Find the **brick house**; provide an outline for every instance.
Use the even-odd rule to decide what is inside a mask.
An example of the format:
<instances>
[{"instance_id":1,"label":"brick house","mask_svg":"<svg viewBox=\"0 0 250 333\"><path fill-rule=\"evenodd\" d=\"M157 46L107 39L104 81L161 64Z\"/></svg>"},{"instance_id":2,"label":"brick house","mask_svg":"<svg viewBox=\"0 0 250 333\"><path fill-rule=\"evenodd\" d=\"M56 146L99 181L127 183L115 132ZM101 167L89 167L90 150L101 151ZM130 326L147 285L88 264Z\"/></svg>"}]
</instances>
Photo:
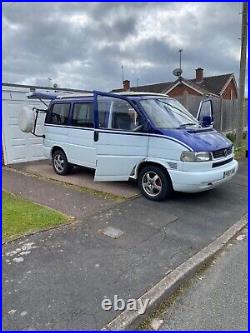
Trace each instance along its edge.
<instances>
[{"instance_id":1,"label":"brick house","mask_svg":"<svg viewBox=\"0 0 250 333\"><path fill-rule=\"evenodd\" d=\"M220 97L223 99L237 99L238 93L237 84L233 73L214 76L205 77L203 68L196 68L196 75L194 79L179 78L175 81L169 82L165 82L153 84L134 87L130 87L130 81L126 79L123 83L123 88L118 89L114 89L113 92L127 91L142 92L163 93L173 97L181 96L185 94L200 96L213 96Z\"/></svg>"}]
</instances>

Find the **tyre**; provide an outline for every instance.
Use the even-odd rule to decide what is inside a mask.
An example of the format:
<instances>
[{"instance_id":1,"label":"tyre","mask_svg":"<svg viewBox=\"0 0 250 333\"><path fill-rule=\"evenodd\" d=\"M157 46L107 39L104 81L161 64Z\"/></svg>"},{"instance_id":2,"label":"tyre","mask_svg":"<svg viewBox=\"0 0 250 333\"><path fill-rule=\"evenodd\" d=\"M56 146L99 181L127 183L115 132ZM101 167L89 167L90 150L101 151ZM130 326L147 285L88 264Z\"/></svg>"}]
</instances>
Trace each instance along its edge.
<instances>
[{"instance_id":1,"label":"tyre","mask_svg":"<svg viewBox=\"0 0 250 333\"><path fill-rule=\"evenodd\" d=\"M173 191L172 183L170 178L166 171L161 168L157 166L152 165L148 165L141 170L139 174L138 181L139 187L142 193L146 198L151 200L160 201L164 200L168 198L172 195Z\"/></svg>"},{"instance_id":2,"label":"tyre","mask_svg":"<svg viewBox=\"0 0 250 333\"><path fill-rule=\"evenodd\" d=\"M52 159L53 167L56 173L60 175L65 175L69 173L71 169L71 165L68 162L66 155L63 150L59 149L53 152Z\"/></svg>"}]
</instances>

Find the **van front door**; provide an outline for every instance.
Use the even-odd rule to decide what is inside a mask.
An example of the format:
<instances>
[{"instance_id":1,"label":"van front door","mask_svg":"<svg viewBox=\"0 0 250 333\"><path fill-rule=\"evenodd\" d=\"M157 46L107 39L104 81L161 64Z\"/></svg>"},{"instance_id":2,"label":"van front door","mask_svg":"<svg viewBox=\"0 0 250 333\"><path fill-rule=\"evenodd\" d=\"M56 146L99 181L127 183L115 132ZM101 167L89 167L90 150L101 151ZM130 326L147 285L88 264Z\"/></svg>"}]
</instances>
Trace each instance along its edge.
<instances>
[{"instance_id":1,"label":"van front door","mask_svg":"<svg viewBox=\"0 0 250 333\"><path fill-rule=\"evenodd\" d=\"M148 147L148 137L144 130L144 121L143 116L127 98L111 94L96 92L94 94L94 105L95 129L94 138L96 149L96 164L95 181L123 181L128 180L136 164L147 157Z\"/></svg>"}]
</instances>

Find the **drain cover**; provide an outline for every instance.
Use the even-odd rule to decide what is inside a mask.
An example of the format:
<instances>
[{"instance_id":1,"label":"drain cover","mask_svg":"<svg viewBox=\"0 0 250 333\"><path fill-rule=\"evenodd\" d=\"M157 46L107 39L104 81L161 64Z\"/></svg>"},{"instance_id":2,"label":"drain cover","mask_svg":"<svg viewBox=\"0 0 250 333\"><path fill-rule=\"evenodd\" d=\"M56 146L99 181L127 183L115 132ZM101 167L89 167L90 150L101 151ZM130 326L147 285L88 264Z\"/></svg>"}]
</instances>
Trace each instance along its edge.
<instances>
[{"instance_id":1,"label":"drain cover","mask_svg":"<svg viewBox=\"0 0 250 333\"><path fill-rule=\"evenodd\" d=\"M122 236L125 233L122 230L109 226L102 230L102 232L103 234L112 238L116 239Z\"/></svg>"}]
</instances>

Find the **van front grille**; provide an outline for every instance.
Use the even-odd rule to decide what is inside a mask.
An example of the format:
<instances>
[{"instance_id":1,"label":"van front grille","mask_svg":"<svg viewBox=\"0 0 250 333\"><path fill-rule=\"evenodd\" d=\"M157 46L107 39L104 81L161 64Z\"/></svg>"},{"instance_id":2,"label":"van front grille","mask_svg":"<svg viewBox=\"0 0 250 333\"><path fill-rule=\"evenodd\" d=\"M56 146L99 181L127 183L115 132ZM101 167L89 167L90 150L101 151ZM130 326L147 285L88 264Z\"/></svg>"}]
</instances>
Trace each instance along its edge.
<instances>
[{"instance_id":1,"label":"van front grille","mask_svg":"<svg viewBox=\"0 0 250 333\"><path fill-rule=\"evenodd\" d=\"M232 160L233 162L233 158L230 158L230 159L214 163L213 164L212 166L213 168L221 166L231 162Z\"/></svg>"},{"instance_id":2,"label":"van front grille","mask_svg":"<svg viewBox=\"0 0 250 333\"><path fill-rule=\"evenodd\" d=\"M232 152L233 146L228 147L230 148L226 148L218 150L212 152L214 158L217 159L215 158L220 158L225 157L232 154Z\"/></svg>"}]
</instances>

